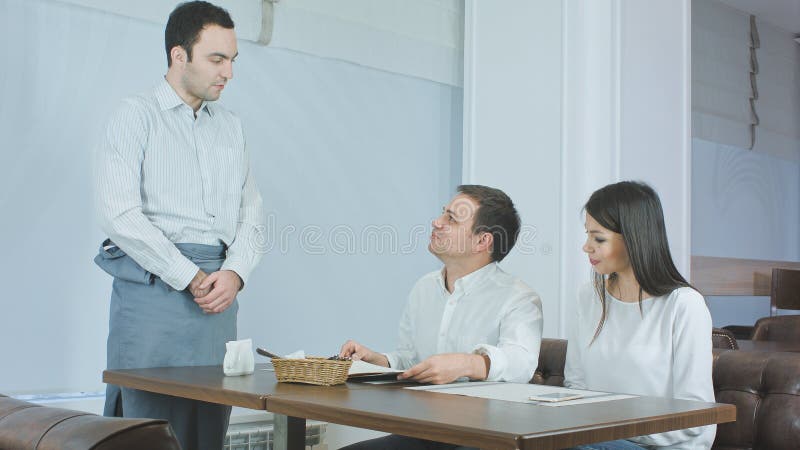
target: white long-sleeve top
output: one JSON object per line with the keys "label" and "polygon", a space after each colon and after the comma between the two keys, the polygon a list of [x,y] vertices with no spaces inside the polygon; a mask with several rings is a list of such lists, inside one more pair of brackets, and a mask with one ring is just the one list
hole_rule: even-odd
{"label": "white long-sleeve top", "polygon": [[528,382],[536,370],[542,333],[542,311],[540,298],[534,291],[519,279],[506,273],[495,264],[491,263],[457,280],[452,294],[447,291],[442,270],[426,274],[416,283],[411,292],[400,323],[398,349],[394,352],[385,354],[392,368],[407,369],[433,355],[444,353],[480,353],[488,355],[491,362],[488,381]]}
{"label": "white long-sleeve top", "polygon": [[204,102],[196,114],[163,79],[148,93],[126,99],[109,120],[103,142],[98,150],[95,171],[95,202],[101,227],[111,240],[143,267],[177,290],[185,289],[199,268],[179,252],[174,243],[187,243],[229,246],[222,269],[235,271],[245,281],[262,256],[257,245],[265,220],[261,197],[251,173],[241,123],[237,117],[214,102]]}
{"label": "white long-sleeve top", "polygon": [[[604,326],[595,341],[591,343],[601,316],[601,303],[592,285],[585,285],[579,294],[576,316],[572,319],[565,370],[565,386],[572,388],[709,402],[715,402],[712,378],[712,366],[711,317],[702,295],[693,289],[686,287],[676,289],[667,295],[643,300],[641,312],[638,303],[623,302],[606,293],[607,315]],[[716,426],[712,425],[632,438],[628,439],[646,447],[677,449],[709,449],[714,441]]]}

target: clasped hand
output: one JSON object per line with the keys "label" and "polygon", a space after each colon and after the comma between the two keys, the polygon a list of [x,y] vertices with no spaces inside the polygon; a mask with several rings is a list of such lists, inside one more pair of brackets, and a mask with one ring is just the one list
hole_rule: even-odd
{"label": "clasped hand", "polygon": [[195,297],[194,300],[203,311],[204,313],[215,314],[225,311],[233,302],[242,285],[242,279],[233,271],[227,270],[223,270],[207,274],[199,269],[194,278],[190,283],[188,287],[189,292]]}

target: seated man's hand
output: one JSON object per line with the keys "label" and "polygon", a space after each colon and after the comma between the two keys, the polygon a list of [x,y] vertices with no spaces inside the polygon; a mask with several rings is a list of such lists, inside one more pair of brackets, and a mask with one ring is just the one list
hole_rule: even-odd
{"label": "seated man's hand", "polygon": [[389,362],[385,355],[375,352],[353,340],[349,340],[341,347],[339,357],[344,358],[350,357],[354,360],[361,360],[373,364],[385,367],[389,367]]}
{"label": "seated man's hand", "polygon": [[207,294],[201,297],[196,297],[194,300],[201,308],[206,313],[216,314],[224,311],[232,304],[238,292],[242,285],[242,280],[234,271],[226,270],[221,270],[210,274],[204,278],[199,287],[201,291],[209,290]]}
{"label": "seated man's hand", "polygon": [[459,378],[464,377],[480,380],[486,379],[487,375],[486,364],[483,356],[475,354],[459,353],[450,353],[431,356],[423,361],[407,370],[398,376],[398,380],[411,380],[421,383],[444,384],[452,382]]}

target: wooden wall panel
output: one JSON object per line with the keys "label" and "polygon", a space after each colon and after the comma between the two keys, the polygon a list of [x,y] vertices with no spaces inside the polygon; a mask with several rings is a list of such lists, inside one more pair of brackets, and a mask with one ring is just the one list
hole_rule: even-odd
{"label": "wooden wall panel", "polygon": [[692,256],[690,281],[704,296],[770,296],[770,290],[771,272],[772,268],[783,268],[800,270],[800,262],[761,260],[700,256]]}

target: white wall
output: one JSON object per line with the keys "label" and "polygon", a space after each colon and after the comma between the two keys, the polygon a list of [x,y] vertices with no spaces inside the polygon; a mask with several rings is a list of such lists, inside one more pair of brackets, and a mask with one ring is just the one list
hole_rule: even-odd
{"label": "white wall", "polygon": [[654,186],[662,198],[673,257],[679,269],[688,275],[690,235],[689,54],[689,0],[667,0],[644,2],[613,0],[588,2],[551,0],[544,2],[504,1],[466,3],[464,120],[465,180],[504,187],[519,205],[524,221],[537,229],[532,253],[513,252],[506,267],[530,283],[543,296],[546,336],[564,336],[578,286],[590,280],[590,269],[580,249],[584,238],[581,208],[593,190],[620,179],[644,180]]}
{"label": "white wall", "polygon": [[[456,86],[462,86],[463,1],[457,0],[349,0],[342,2],[323,0],[218,0],[214,3],[228,9],[236,25],[239,39],[318,56],[350,62],[370,67]],[[171,10],[184,0],[50,0],[91,8],[164,26]]]}
{"label": "white wall", "polygon": [[[738,258],[795,261],[800,261],[800,163],[753,151],[693,138],[692,227],[693,242],[692,251],[696,255]],[[707,297],[715,326],[736,325],[751,325],[759,318],[770,315],[769,297],[729,296]]]}
{"label": "white wall", "polygon": [[501,265],[506,270],[520,277],[538,292],[543,302],[545,335],[557,335],[559,259],[559,203],[561,144],[561,1],[535,2],[520,0],[488,2],[474,0],[466,2],[465,21],[465,48],[464,182],[489,185],[504,190],[514,201],[521,216],[523,227],[516,247]]}
{"label": "white wall", "polygon": [[339,59],[392,72],[421,78],[460,87],[462,82],[463,48],[463,0],[358,0],[337,1],[323,0],[290,0],[275,3],[275,35],[271,45],[277,47],[325,57]]}
{"label": "white wall", "polygon": [[690,261],[691,201],[691,184],[690,101],[691,81],[690,0],[628,1],[620,2],[620,115],[619,167],[621,179],[639,179],[650,183],[659,193],[663,207],[671,252],[677,268],[688,278]]}
{"label": "white wall", "polygon": [[[283,353],[299,349],[324,355],[335,353],[346,338],[359,338],[382,350],[394,346],[398,318],[410,287],[419,276],[439,265],[426,249],[429,223],[460,182],[461,126],[461,90],[451,86],[241,41],[234,77],[221,102],[242,117],[255,175],[274,225],[270,230],[275,243],[240,296],[239,337],[252,337],[257,344]],[[1,72],[0,134],[4,135],[0,163],[7,170],[0,182],[0,234],[7,237],[0,271],[6,278],[0,318],[0,359],[5,369],[0,379],[3,393],[96,391],[101,389],[111,280],[91,262],[103,237],[94,221],[91,202],[91,153],[109,114],[123,97],[147,90],[164,74],[163,26],[67,4],[37,0],[0,0],[0,41],[8,64]],[[330,237],[352,238],[356,250],[337,253]],[[361,233],[384,226],[384,249]]]}

